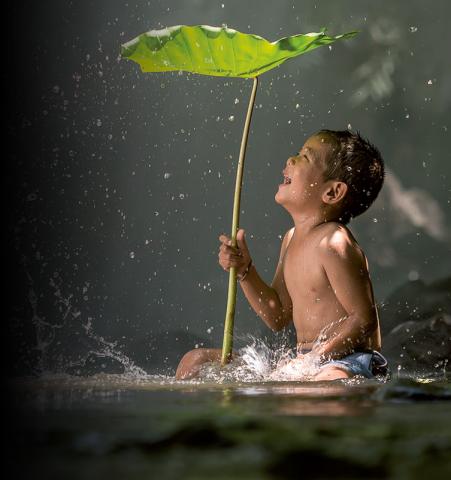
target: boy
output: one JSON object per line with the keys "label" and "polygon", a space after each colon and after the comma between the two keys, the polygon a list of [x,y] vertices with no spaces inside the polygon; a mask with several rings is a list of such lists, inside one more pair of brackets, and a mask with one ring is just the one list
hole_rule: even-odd
{"label": "boy", "polygon": [[[300,151],[288,159],[283,173],[284,181],[279,186],[274,199],[290,213],[295,226],[287,231],[282,242],[279,261],[270,287],[262,280],[252,262],[242,228],[237,233],[237,248],[232,248],[230,239],[225,235],[220,236],[219,264],[227,271],[232,267],[236,268],[241,287],[252,308],[272,330],[280,330],[293,321],[297,335],[297,359],[313,355],[321,360],[321,366],[313,380],[332,380],[360,375],[370,378],[379,373],[387,373],[387,362],[380,353],[381,341],[378,315],[365,255],[346,226],[350,219],[363,213],[377,197],[384,180],[384,164],[380,152],[359,134],[348,131],[322,130],[307,140]],[[195,377],[205,362],[220,361],[221,349],[195,349],[184,355],[177,369],[176,378],[183,379]]]}

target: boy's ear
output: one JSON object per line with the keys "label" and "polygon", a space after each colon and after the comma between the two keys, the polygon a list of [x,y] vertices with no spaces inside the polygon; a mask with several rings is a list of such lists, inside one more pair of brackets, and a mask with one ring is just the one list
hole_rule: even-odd
{"label": "boy's ear", "polygon": [[339,181],[335,181],[329,184],[329,185],[323,194],[322,199],[324,203],[329,204],[335,204],[341,201],[345,196],[347,192],[348,188],[347,184]]}

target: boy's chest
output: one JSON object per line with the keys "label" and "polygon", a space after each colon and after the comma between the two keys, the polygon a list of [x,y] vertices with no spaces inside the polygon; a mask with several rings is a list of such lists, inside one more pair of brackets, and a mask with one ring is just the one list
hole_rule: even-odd
{"label": "boy's chest", "polygon": [[318,298],[322,295],[331,293],[330,284],[326,274],[318,258],[314,247],[306,245],[297,245],[289,245],[285,253],[283,261],[285,283],[292,300],[303,298]]}

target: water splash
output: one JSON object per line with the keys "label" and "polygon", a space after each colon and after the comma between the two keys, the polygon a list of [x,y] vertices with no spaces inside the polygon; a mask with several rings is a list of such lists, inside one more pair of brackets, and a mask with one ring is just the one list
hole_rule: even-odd
{"label": "water splash", "polygon": [[[33,278],[27,267],[27,259],[22,256],[22,261],[29,286],[28,298],[32,312],[32,322],[34,326],[36,342],[35,347],[37,354],[37,363],[34,373],[40,376],[51,376],[55,374],[73,374],[80,375],[86,372],[86,368],[93,358],[101,358],[110,359],[118,363],[123,369],[123,376],[138,380],[149,377],[145,370],[136,365],[127,355],[120,351],[116,342],[107,341],[104,337],[95,333],[93,326],[93,318],[88,315],[87,319],[76,306],[76,300],[72,294],[64,295],[62,291],[62,280],[60,276],[55,276],[49,280],[49,284],[53,289],[59,316],[54,322],[48,321],[39,314],[38,301]],[[75,338],[82,346],[77,351],[77,358],[71,358],[69,354],[61,355],[61,345],[69,340],[73,345]],[[86,283],[82,289],[82,295],[86,297],[90,284]]]}
{"label": "water splash", "polygon": [[201,380],[221,383],[230,382],[256,382],[279,381],[309,381],[318,373],[321,361],[320,356],[311,354],[305,356],[297,355],[295,350],[287,342],[274,346],[264,340],[249,335],[250,343],[239,349],[238,354],[229,364],[223,367],[216,363],[205,364],[201,369],[199,376]]}
{"label": "water splash", "polygon": [[[94,330],[95,318],[83,313],[83,305],[91,287],[88,282],[79,290],[79,295],[65,292],[63,277],[55,272],[48,282],[53,291],[55,313],[49,320],[39,313],[39,292],[27,267],[27,260],[23,258],[23,265],[29,284],[28,300],[31,307],[35,338],[35,343],[32,355],[34,371],[38,376],[61,375],[92,377],[96,375],[113,374],[128,381],[137,383],[149,381],[152,377],[123,352],[116,341],[105,338]],[[287,332],[272,337],[270,341],[253,337],[249,335],[233,361],[223,368],[216,364],[203,365],[199,378],[190,382],[202,384],[208,383],[259,382],[313,381],[325,359],[311,353],[307,355],[299,355],[292,347],[294,342],[289,340]],[[447,378],[447,361],[436,363],[427,375],[417,369],[407,371],[400,366],[396,372],[396,362],[391,366],[397,378]],[[348,317],[343,317],[322,329],[313,347],[315,352],[325,340],[340,339],[345,344],[351,340],[342,335],[342,324]],[[178,382],[172,377],[165,377],[162,382]],[[243,339],[235,338],[238,343]]]}
{"label": "water splash", "polygon": [[100,358],[109,358],[115,360],[124,367],[124,376],[131,377],[137,379],[143,379],[148,377],[147,372],[138,366],[126,355],[117,348],[117,342],[109,342],[101,336],[94,333],[92,326],[92,317],[88,317],[87,323],[83,325],[85,331],[88,338],[95,341],[97,348],[89,351],[86,356],[78,361],[71,362],[66,366],[69,368],[80,367],[84,367],[90,357],[94,356]]}
{"label": "water splash", "polygon": [[315,377],[319,372],[321,365],[321,357],[311,353],[307,355],[300,355],[285,362],[278,365],[276,369],[270,374],[270,379],[278,381],[307,381],[314,380]]}

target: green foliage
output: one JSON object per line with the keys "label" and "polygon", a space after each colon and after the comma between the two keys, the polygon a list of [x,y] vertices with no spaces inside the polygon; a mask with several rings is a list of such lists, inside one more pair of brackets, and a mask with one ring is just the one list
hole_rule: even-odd
{"label": "green foliage", "polygon": [[140,65],[143,72],[186,71],[206,75],[249,78],[255,77],[279,65],[288,59],[310,51],[318,47],[331,44],[337,40],[353,37],[358,32],[350,32],[333,37],[327,36],[325,32],[301,34],[282,38],[272,43],[257,35],[242,33],[228,27],[214,27],[205,25],[191,26],[180,25],[158,30],[152,30],[121,46],[121,57],[135,61]]}

